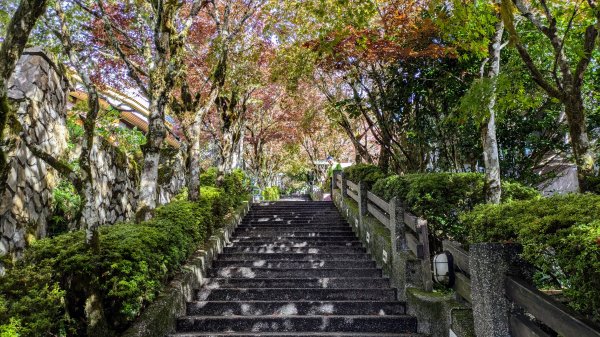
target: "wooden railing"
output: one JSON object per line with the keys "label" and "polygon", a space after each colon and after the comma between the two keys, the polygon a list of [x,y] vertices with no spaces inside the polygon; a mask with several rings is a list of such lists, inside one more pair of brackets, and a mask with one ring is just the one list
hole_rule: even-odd
{"label": "wooden railing", "polygon": [[[519,308],[519,310],[512,310],[508,318],[512,337],[550,337],[555,335],[544,331],[549,328],[559,335],[563,336],[586,337],[600,337],[600,330],[580,318],[564,305],[518,278],[513,276],[505,276],[505,294],[509,301],[513,304],[513,308]],[[469,303],[474,302],[471,295],[470,264],[470,257],[469,252],[465,251],[458,242],[444,241],[443,246],[445,251],[451,253],[453,262],[455,280],[453,287],[457,294]],[[533,321],[540,322],[548,328],[543,329]],[[526,316],[532,316],[533,320]]]}
{"label": "wooden railing", "polygon": [[420,260],[423,278],[423,288],[427,291],[431,291],[433,287],[433,283],[431,269],[431,259],[429,247],[429,238],[428,234],[427,221],[410,213],[394,197],[391,201],[386,201],[366,189],[363,182],[356,183],[344,178],[339,174],[335,174],[335,186],[340,189],[343,198],[348,197],[357,202],[360,211],[362,216],[369,215],[385,226],[390,232],[393,241],[399,234],[401,237],[400,248],[412,252],[416,258]]}

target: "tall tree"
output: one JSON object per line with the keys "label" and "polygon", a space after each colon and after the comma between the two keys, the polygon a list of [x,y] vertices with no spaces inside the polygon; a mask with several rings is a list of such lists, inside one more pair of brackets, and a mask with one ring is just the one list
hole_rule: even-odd
{"label": "tall tree", "polygon": [[[577,167],[580,190],[586,191],[587,176],[593,176],[596,159],[588,135],[584,97],[584,81],[587,71],[592,60],[598,37],[598,26],[600,22],[600,11],[595,0],[566,3],[562,1],[536,0],[528,2],[521,0],[502,0],[502,16],[513,43],[535,82],[550,96],[558,100],[563,104],[569,131],[572,154]],[[532,39],[515,27],[515,10],[537,34]],[[544,67],[549,67],[551,71],[545,71]],[[539,41],[545,43],[540,47]]]}
{"label": "tall tree", "polygon": [[[149,101],[149,108],[147,142],[143,147],[144,161],[142,169],[136,218],[140,220],[148,219],[157,203],[158,175],[161,148],[166,137],[165,115],[174,86],[183,74],[185,43],[196,16],[207,1],[201,0],[194,0],[189,7],[176,0],[162,0],[130,3],[126,6],[117,4],[108,6],[101,0],[96,0],[103,29],[98,31],[99,39],[106,45],[110,45],[115,50],[117,57],[127,69],[127,73],[135,83],[137,88]],[[135,27],[142,27],[138,31]]]}

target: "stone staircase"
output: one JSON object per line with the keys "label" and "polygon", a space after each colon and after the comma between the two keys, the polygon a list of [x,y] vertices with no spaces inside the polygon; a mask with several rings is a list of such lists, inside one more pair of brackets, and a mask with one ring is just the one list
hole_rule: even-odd
{"label": "stone staircase", "polygon": [[415,318],[407,315],[405,304],[396,300],[396,293],[375,263],[331,202],[295,202],[291,201],[254,205],[234,234],[231,244],[218,257],[209,273],[210,278],[202,289],[197,290],[196,301],[188,303],[187,316],[178,319],[176,336],[374,336],[416,336],[417,322]]}

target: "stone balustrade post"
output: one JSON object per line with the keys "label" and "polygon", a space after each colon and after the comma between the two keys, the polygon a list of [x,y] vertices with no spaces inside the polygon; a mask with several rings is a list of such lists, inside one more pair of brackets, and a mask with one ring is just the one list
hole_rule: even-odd
{"label": "stone balustrade post", "polygon": [[398,197],[393,197],[389,202],[390,225],[391,239],[392,240],[391,244],[393,252],[407,251],[404,220],[404,211],[403,204],[396,198]]}
{"label": "stone balustrade post", "polygon": [[333,195],[334,190],[338,187],[336,186],[337,176],[343,171],[338,170],[334,170],[332,171],[331,182],[331,197],[333,201]]}
{"label": "stone balustrade post", "polygon": [[409,255],[406,241],[404,219],[404,211],[403,204],[399,201],[397,197],[393,197],[389,202],[390,230],[392,265],[392,284],[397,290],[397,299],[403,301],[407,300],[406,290],[408,282],[407,279],[407,260]]}
{"label": "stone balustrade post", "polygon": [[368,192],[366,183],[362,181],[361,181],[359,182],[358,183],[358,197],[359,199],[358,206],[360,218],[362,224],[362,217],[366,215],[368,211],[367,207],[368,203],[368,197],[367,192]]}
{"label": "stone balustrade post", "polygon": [[341,189],[341,194],[342,198],[345,198],[347,195],[347,190],[348,186],[346,174],[345,175],[343,171],[341,173],[342,184]]}
{"label": "stone balustrade post", "polygon": [[510,312],[510,305],[505,288],[506,277],[520,251],[520,246],[495,243],[478,243],[470,246],[469,253],[469,266],[471,273],[471,292],[473,307],[473,314],[476,337],[503,337],[510,336],[509,322]]}

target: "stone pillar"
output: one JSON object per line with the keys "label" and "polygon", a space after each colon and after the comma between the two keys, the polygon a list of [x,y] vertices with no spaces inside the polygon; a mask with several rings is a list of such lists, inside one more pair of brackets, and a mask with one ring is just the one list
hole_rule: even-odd
{"label": "stone pillar", "polygon": [[403,204],[394,196],[389,203],[390,225],[390,233],[392,252],[392,279],[391,277],[392,284],[397,290],[397,300],[406,301],[407,297],[406,290],[408,282],[407,279],[408,265],[407,261],[409,256],[405,234],[405,227],[403,219],[404,215],[404,211]]}
{"label": "stone pillar", "polygon": [[405,233],[405,227],[403,219],[404,217],[404,211],[403,204],[399,201],[398,201],[397,197],[393,197],[389,202],[390,226],[391,235],[392,243],[392,248],[393,252],[403,252],[407,250],[407,247]]}
{"label": "stone pillar", "polygon": [[[14,134],[16,140],[8,151],[10,170],[7,180],[7,189],[4,195],[0,196],[0,256],[11,252],[15,257],[19,257],[29,237],[41,238],[47,235],[47,220],[50,214],[52,193],[57,184],[58,174],[29,150],[23,138],[27,138],[30,142],[54,157],[61,157],[67,149],[66,109],[68,84],[60,69],[44,51],[38,48],[31,48],[24,51],[8,84],[8,96],[15,106],[17,117],[23,128],[22,134]],[[13,129],[7,132],[18,132]]]}
{"label": "stone pillar", "polygon": [[507,275],[520,250],[519,246],[494,243],[479,243],[470,246],[469,255],[469,264],[471,275],[471,282],[474,324],[476,337],[503,337],[510,336],[509,323],[509,316],[510,304],[506,296],[505,281]]}
{"label": "stone pillar", "polygon": [[359,200],[358,205],[359,213],[361,220],[360,220],[362,223],[362,217],[366,215],[367,215],[368,209],[367,211],[368,199],[367,192],[368,192],[366,183],[363,182],[363,181],[359,181],[361,182],[358,182],[358,196]]}
{"label": "stone pillar", "polygon": [[332,171],[331,182],[331,198],[333,201],[334,194],[334,190],[337,189],[336,183],[337,177],[338,175],[342,173],[342,171],[340,170],[334,170]]}
{"label": "stone pillar", "polygon": [[341,173],[342,184],[341,189],[341,194],[342,198],[345,198],[347,195],[347,190],[348,186],[347,182],[346,173],[345,175],[343,171]]}

